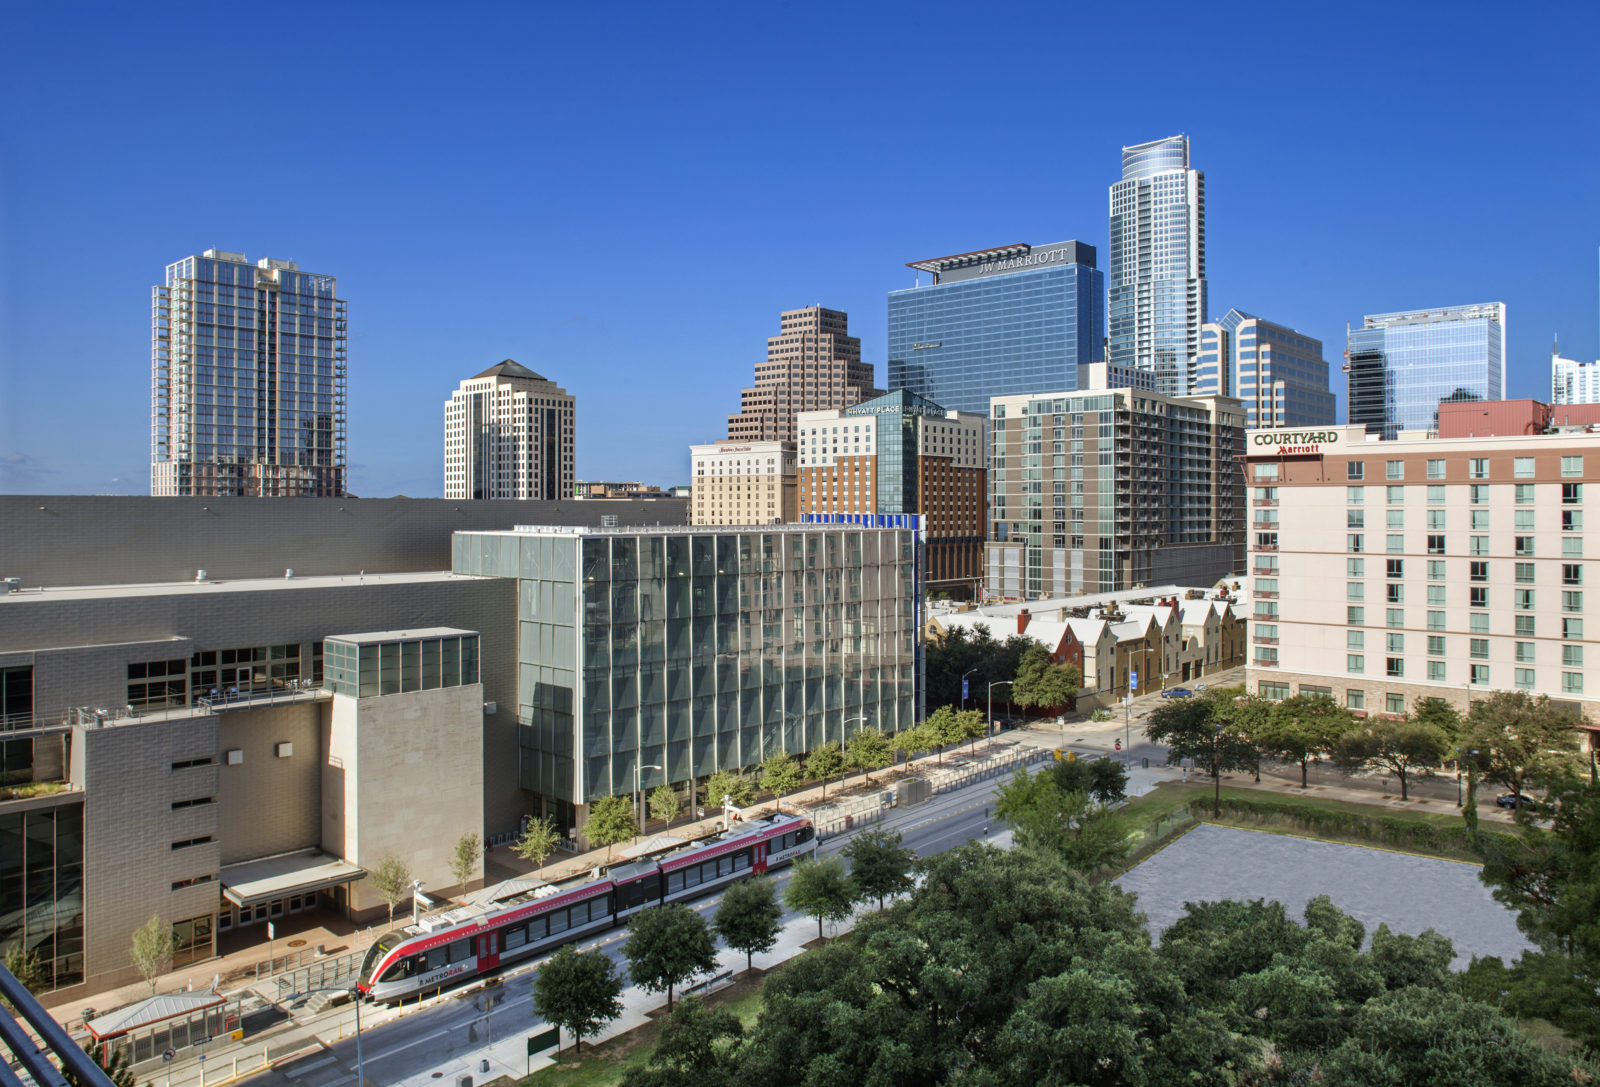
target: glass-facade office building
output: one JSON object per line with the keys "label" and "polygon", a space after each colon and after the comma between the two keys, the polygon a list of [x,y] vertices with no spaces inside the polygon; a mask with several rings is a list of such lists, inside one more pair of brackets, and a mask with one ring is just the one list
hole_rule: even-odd
{"label": "glass-facade office building", "polygon": [[1233,397],[1243,402],[1248,428],[1332,425],[1336,420],[1336,398],[1329,388],[1329,369],[1320,340],[1232,308],[1225,316],[1202,326],[1201,347],[1195,368],[1197,377],[1196,395],[1221,395]]}
{"label": "glass-facade office building", "polygon": [[888,294],[888,386],[891,391],[904,389],[951,409],[988,415],[990,397],[1050,389],[1077,389],[1077,367],[1103,360],[1105,282],[1093,247],[1073,241],[1043,246],[1014,245],[908,264],[932,276],[933,282]]}
{"label": "glass-facade office building", "polygon": [[1502,302],[1366,316],[1362,328],[1351,330],[1348,336],[1348,375],[1347,420],[1351,425],[1365,424],[1370,432],[1381,431],[1383,439],[1394,440],[1402,430],[1431,431],[1438,427],[1438,405],[1445,401],[1500,400],[1504,396],[1505,306]]}
{"label": "glass-facade office building", "polygon": [[1204,174],[1190,167],[1188,138],[1182,135],[1122,148],[1122,177],[1110,189],[1110,273],[1107,360],[1114,364],[1139,368],[1158,374],[1158,391],[1177,397],[1195,392],[1196,376],[1192,368],[1200,350],[1200,331],[1207,318]]}
{"label": "glass-facade office building", "polygon": [[914,725],[920,645],[921,551],[916,528],[791,525],[728,531],[686,528],[580,529],[522,526],[510,532],[458,532],[453,539],[455,572],[515,578],[518,583],[517,713],[522,735],[521,784],[559,813],[606,796],[756,765],[777,752],[800,754],[869,726],[891,733]]}

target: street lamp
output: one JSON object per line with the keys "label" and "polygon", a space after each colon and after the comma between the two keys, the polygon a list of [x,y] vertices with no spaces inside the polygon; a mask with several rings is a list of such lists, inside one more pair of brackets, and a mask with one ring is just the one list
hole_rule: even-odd
{"label": "street lamp", "polygon": [[355,1020],[356,1057],[357,1061],[356,1078],[357,1082],[356,1087],[365,1087],[363,1058],[362,1054],[360,1009],[362,1002],[362,995],[358,988],[331,987],[310,989],[303,992],[291,992],[286,1001],[291,1004],[297,1000],[319,992],[346,993],[352,995],[356,1013]]}
{"label": "street lamp", "polygon": [[1470,755],[1475,756],[1479,753],[1478,749],[1465,749],[1458,745],[1456,749],[1458,754],[1457,765],[1457,808],[1463,808],[1462,783],[1462,767],[1464,760],[1463,755]]}
{"label": "street lamp", "polygon": [[642,771],[646,769],[659,770],[665,770],[662,766],[651,764],[635,766],[636,794],[636,815],[638,819],[638,829],[642,835],[644,820],[642,789]]}
{"label": "street lamp", "polygon": [[979,671],[981,667],[974,667],[961,675],[962,692],[963,690],[962,701],[962,708],[964,712],[967,697],[966,693],[967,689],[966,684],[967,678],[975,672]]}
{"label": "street lamp", "polygon": [[992,681],[988,686],[988,717],[989,727],[993,727],[992,701],[993,687],[1001,685],[1012,685],[1014,681],[1004,681]]}

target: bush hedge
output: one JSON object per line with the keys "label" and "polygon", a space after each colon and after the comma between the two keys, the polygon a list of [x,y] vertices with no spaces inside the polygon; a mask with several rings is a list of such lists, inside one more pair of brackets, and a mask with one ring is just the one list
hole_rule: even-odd
{"label": "bush hedge", "polygon": [[1382,815],[1369,815],[1265,799],[1223,798],[1219,804],[1209,796],[1191,800],[1191,806],[1197,814],[1230,822],[1263,825],[1303,831],[1312,836],[1373,843],[1404,850],[1449,856],[1480,858],[1491,842],[1512,840],[1512,836],[1500,831],[1480,829],[1481,849],[1471,848],[1464,822],[1444,823]]}

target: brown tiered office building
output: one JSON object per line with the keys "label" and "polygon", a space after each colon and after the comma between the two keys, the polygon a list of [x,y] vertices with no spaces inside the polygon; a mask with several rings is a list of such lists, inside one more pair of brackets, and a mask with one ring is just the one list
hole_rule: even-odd
{"label": "brown tiered office building", "polygon": [[973,596],[982,578],[987,484],[986,462],[987,420],[983,415],[951,411],[904,389],[847,408],[802,413],[797,417],[799,468],[799,508],[801,517],[839,515],[920,514],[926,529],[927,582],[930,589],[962,597]]}
{"label": "brown tiered office building", "polygon": [[815,306],[781,313],[780,334],[769,338],[767,362],[756,367],[755,387],[741,390],[741,412],[729,417],[728,438],[732,441],[793,441],[795,437],[795,415],[802,411],[848,407],[874,396],[872,365],[862,363],[859,339],[848,334],[848,314]]}

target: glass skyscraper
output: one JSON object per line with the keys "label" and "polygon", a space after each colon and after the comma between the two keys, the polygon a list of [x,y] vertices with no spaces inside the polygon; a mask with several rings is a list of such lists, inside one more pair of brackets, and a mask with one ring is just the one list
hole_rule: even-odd
{"label": "glass skyscraper", "polygon": [[731,531],[691,528],[590,529],[526,526],[507,532],[461,532],[454,535],[454,572],[515,578],[518,583],[518,695],[523,788],[544,798],[550,814],[568,815],[571,807],[635,790],[637,767],[643,788],[756,765],[777,752],[800,754],[869,726],[891,733],[913,726],[916,704],[922,581],[918,528],[790,525]]}
{"label": "glass skyscraper", "polygon": [[1233,396],[1244,403],[1248,427],[1332,425],[1336,420],[1336,398],[1329,388],[1329,369],[1320,340],[1232,308],[1223,317],[1202,326],[1201,345],[1195,368],[1195,394]]}
{"label": "glass skyscraper", "polygon": [[1102,360],[1105,328],[1103,272],[1097,269],[1094,247],[1073,241],[1037,247],[1019,244],[912,263],[907,266],[931,274],[933,282],[888,294],[888,386],[891,391],[904,389],[951,409],[988,415],[990,397],[1077,387],[1077,367]]}
{"label": "glass skyscraper", "polygon": [[250,264],[244,255],[211,249],[168,265],[164,284],[152,288],[151,494],[161,496],[236,496],[259,497],[342,496],[346,493],[347,304],[338,298],[335,277],[301,272],[295,262],[267,259]]}
{"label": "glass skyscraper", "polygon": [[1403,430],[1430,431],[1438,427],[1438,405],[1444,401],[1499,400],[1504,396],[1505,305],[1499,302],[1367,316],[1362,328],[1349,331],[1346,369],[1348,377],[1347,422],[1364,425],[1391,441]]}
{"label": "glass skyscraper", "polygon": [[1168,396],[1192,393],[1197,378],[1190,369],[1200,350],[1200,329],[1207,319],[1205,240],[1204,174],[1189,167],[1189,141],[1181,135],[1122,148],[1122,178],[1110,188],[1110,265],[1108,362],[1156,372],[1159,390]]}

